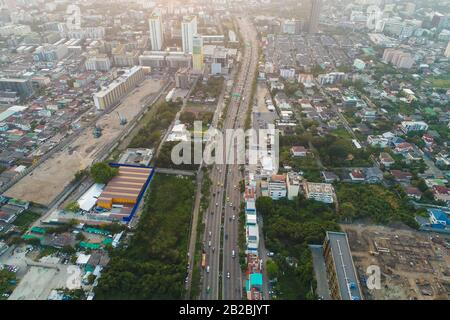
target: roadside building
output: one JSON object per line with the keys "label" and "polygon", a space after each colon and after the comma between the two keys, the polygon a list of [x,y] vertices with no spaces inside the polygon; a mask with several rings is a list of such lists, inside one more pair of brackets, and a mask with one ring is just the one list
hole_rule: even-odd
{"label": "roadside building", "polygon": [[327,231],[323,246],[324,255],[331,297],[333,300],[361,300],[363,299],[358,279],[346,233]]}
{"label": "roadside building", "polygon": [[272,175],[269,180],[268,185],[269,196],[274,200],[278,200],[287,196],[286,176],[284,175]]}

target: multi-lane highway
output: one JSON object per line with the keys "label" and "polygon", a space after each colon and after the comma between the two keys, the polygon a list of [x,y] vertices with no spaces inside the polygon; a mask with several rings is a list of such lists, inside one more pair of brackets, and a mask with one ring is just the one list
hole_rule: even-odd
{"label": "multi-lane highway", "polygon": [[[239,187],[239,181],[243,179],[240,172],[238,164],[228,164],[216,164],[212,168],[210,177],[213,182],[210,205],[205,217],[204,251],[206,255],[206,265],[202,272],[202,284],[201,299],[241,299],[243,282],[239,261],[238,235],[240,222],[238,221],[241,198]],[[237,18],[244,44],[244,52],[240,69],[235,81],[232,97],[225,118],[223,129],[243,128],[252,88],[253,79],[258,61],[258,45],[254,28],[245,16]],[[226,158],[231,152],[236,152],[236,144],[232,150],[230,145],[225,145],[225,154]]]}

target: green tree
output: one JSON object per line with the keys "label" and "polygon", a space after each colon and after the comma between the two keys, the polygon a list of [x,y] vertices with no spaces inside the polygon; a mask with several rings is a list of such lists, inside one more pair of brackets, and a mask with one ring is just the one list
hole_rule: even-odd
{"label": "green tree", "polygon": [[341,216],[343,220],[351,222],[354,217],[355,217],[356,213],[356,209],[354,205],[353,204],[349,202],[344,202],[346,203],[342,203],[339,209],[340,216]]}
{"label": "green tree", "polygon": [[90,172],[91,176],[96,183],[107,184],[114,176],[118,174],[118,169],[110,166],[107,163],[103,162],[98,162],[100,163],[95,163],[91,168]]}
{"label": "green tree", "polygon": [[256,207],[258,212],[265,216],[271,213],[273,209],[273,200],[269,197],[258,197],[256,201]]}
{"label": "green tree", "polygon": [[61,252],[65,254],[70,255],[74,254],[76,250],[71,246],[69,245],[65,245],[61,250]]}
{"label": "green tree", "polygon": [[269,278],[273,279],[273,278],[277,277],[277,276],[279,269],[277,264],[272,260],[268,260],[266,263],[266,268]]}
{"label": "green tree", "polygon": [[75,201],[74,201],[70,203],[66,206],[65,210],[68,211],[72,212],[76,212],[80,211],[80,207],[78,203]]}

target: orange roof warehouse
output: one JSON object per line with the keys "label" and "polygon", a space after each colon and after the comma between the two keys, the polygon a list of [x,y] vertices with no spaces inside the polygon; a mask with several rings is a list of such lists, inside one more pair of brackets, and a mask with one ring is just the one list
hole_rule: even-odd
{"label": "orange roof warehouse", "polygon": [[118,174],[108,183],[103,191],[98,198],[97,206],[107,209],[112,209],[114,205],[134,206],[134,207],[130,215],[123,220],[130,220],[134,214],[135,210],[152,178],[155,170],[151,167],[145,167],[130,165],[110,163],[110,166],[119,168]]}

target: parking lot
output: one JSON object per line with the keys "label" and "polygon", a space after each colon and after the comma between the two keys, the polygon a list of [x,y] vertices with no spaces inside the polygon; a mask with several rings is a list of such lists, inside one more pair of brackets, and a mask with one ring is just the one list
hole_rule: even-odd
{"label": "parking lot", "polygon": [[18,281],[18,285],[8,299],[11,300],[46,300],[53,289],[66,288],[71,285],[76,285],[81,275],[81,271],[77,266],[69,264],[64,264],[60,263],[60,258],[51,256],[43,257],[37,262],[33,261],[26,255],[37,255],[38,251],[29,253],[31,247],[23,245],[19,247],[10,247],[4,254],[0,256],[0,264],[9,269],[13,265],[16,269],[16,277]]}

